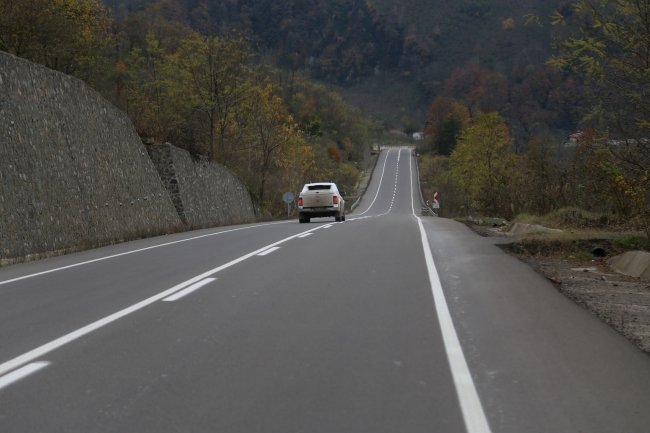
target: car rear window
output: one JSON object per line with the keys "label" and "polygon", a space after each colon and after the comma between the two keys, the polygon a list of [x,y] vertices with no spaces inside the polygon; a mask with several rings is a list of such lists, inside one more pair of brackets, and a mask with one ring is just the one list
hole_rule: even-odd
{"label": "car rear window", "polygon": [[312,191],[313,190],[329,190],[331,189],[331,185],[310,185],[309,187],[308,185],[308,190]]}

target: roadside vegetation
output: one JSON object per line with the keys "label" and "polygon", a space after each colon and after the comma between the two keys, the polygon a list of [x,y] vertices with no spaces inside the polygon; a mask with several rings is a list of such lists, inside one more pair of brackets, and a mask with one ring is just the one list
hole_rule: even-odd
{"label": "roadside vegetation", "polygon": [[[255,1],[224,3],[195,0],[0,0],[0,49],[81,78],[128,114],[144,142],[168,142],[224,164],[244,180],[257,203],[277,217],[285,213],[281,194],[291,190],[295,195],[307,180],[334,180],[343,191],[352,192],[358,181],[363,159],[373,143],[417,144],[424,196],[430,200],[435,189],[441,198],[441,217],[491,217],[513,221],[529,221],[570,230],[648,233],[650,226],[648,187],[650,164],[650,113],[647,67],[650,62],[649,1],[578,1],[572,5],[522,1],[512,9],[502,1],[457,2],[432,8],[407,0],[397,9],[391,2]],[[358,99],[354,89],[365,89],[368,99],[381,92],[410,100],[391,118],[378,123],[361,110],[375,111],[377,100]],[[427,139],[418,141],[385,132],[395,127],[404,132],[424,131]],[[422,104],[429,105],[425,116],[416,114]],[[476,36],[486,44],[471,47]],[[391,94],[391,81],[402,90]],[[384,87],[372,90],[373,79]],[[418,91],[406,91],[412,83]]]}
{"label": "roadside vegetation", "polygon": [[112,13],[98,0],[0,0],[0,49],[84,80],[129,116],[144,143],[170,143],[196,154],[205,155],[223,164],[243,179],[257,204],[277,217],[285,214],[286,206],[281,199],[283,192],[290,191],[297,195],[308,180],[330,180],[336,182],[342,191],[352,191],[357,184],[364,155],[368,153],[369,139],[382,135],[382,127],[359,109],[348,104],[335,92],[323,85],[310,81],[304,73],[286,66],[277,54],[257,46],[249,36],[234,29],[221,31],[213,26],[190,26],[186,20],[173,18],[166,4],[148,3],[133,12],[121,12],[122,21],[114,21]]}
{"label": "roadside vegetation", "polygon": [[[449,217],[484,216],[560,228],[576,235],[585,232],[644,234],[640,237],[628,237],[614,245],[648,249],[647,235],[650,229],[650,218],[648,181],[650,172],[650,107],[647,69],[650,59],[650,38],[646,31],[650,24],[650,1],[597,1],[583,0],[554,14],[551,24],[533,15],[529,16],[530,25],[542,25],[555,30],[557,53],[548,60],[548,66],[581,86],[579,92],[567,91],[568,79],[561,85],[543,89],[545,80],[537,80],[537,89],[544,98],[576,98],[585,102],[574,106],[581,109],[567,115],[577,120],[584,132],[558,142],[545,135],[535,135],[529,128],[520,148],[511,131],[521,124],[503,116],[512,116],[513,92],[506,92],[504,102],[491,104],[481,98],[494,91],[478,91],[476,86],[465,92],[453,92],[454,81],[446,82],[448,93],[434,100],[429,110],[428,141],[420,147],[420,167],[425,195],[431,197],[433,189],[438,191],[442,202],[440,214]],[[520,107],[515,117],[526,111]],[[478,83],[495,82],[489,78]],[[532,97],[531,102],[539,101],[539,97]]]}

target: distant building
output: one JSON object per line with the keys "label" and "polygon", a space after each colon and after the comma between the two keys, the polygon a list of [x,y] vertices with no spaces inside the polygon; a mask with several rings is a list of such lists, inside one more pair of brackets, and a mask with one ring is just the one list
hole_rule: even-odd
{"label": "distant building", "polygon": [[584,135],[584,133],[580,131],[570,135],[569,137],[570,141],[575,143],[576,142]]}
{"label": "distant building", "polygon": [[[647,146],[650,140],[646,138],[636,139],[625,138],[623,139],[616,139],[594,140],[591,145],[599,147],[631,147],[638,146],[640,142],[641,145]],[[576,147],[580,139],[584,137],[584,132],[578,132],[573,134],[569,135],[569,141],[564,142],[562,146],[569,147]]]}
{"label": "distant building", "polygon": [[416,132],[414,133],[413,134],[413,138],[416,140],[421,140],[425,138],[424,132]]}

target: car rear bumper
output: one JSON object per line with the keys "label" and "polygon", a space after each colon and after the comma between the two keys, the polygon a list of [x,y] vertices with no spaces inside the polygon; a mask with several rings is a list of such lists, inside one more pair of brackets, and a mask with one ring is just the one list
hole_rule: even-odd
{"label": "car rear bumper", "polygon": [[299,213],[305,216],[312,217],[329,217],[336,216],[340,211],[339,207],[323,207],[303,208],[299,208]]}

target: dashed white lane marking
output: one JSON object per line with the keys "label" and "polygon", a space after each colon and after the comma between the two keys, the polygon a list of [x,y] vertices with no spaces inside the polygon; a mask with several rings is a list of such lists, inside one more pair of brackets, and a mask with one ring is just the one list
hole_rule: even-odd
{"label": "dashed white lane marking", "polygon": [[429,242],[421,220],[416,214],[413,201],[413,174],[410,159],[409,164],[411,176],[411,191],[412,211],[418,222],[425,259],[428,271],[430,284],[445,348],[466,428],[468,433],[490,433],[491,431],[480,400],[455,329],[433,258]]}
{"label": "dashed white lane marking", "polygon": [[46,274],[92,263],[139,252],[161,247],[179,243],[217,235],[232,232],[259,227],[270,225],[288,223],[294,221],[285,221],[261,224],[233,229],[226,230],[214,233],[207,234],[165,243],[144,248],[134,250],[86,261],[70,265],[31,274],[3,281],[0,281],[0,285],[9,283]]}
{"label": "dashed white lane marking", "polygon": [[46,361],[42,361],[40,362],[34,362],[1,377],[0,378],[0,389],[5,387],[49,365],[51,363]]}
{"label": "dashed white lane marking", "polygon": [[298,236],[298,238],[302,238],[312,235],[312,233],[308,233]]}
{"label": "dashed white lane marking", "polygon": [[306,233],[315,231],[321,228],[321,225],[312,229],[285,238],[226,263],[190,279],[180,283],[173,287],[119,311],[94,322],[47,343],[8,361],[0,364],[0,376],[38,358],[100,328],[105,326],[119,319],[173,294],[180,290],[256,255],[272,247],[279,245]]}
{"label": "dashed white lane marking", "polygon": [[[366,217],[351,218],[347,221],[352,221],[359,220],[364,218],[377,217],[387,215],[391,211],[394,204],[394,200],[396,192],[398,177],[399,162],[401,157],[401,147],[398,151],[397,163],[395,183],[394,184],[394,189],[392,199],[388,211],[377,215],[365,216]],[[380,190],[384,174],[389,150],[386,155],[386,157],[382,171],[382,176],[381,176],[379,188],[375,197],[369,208],[365,211],[357,215],[361,215],[367,212],[375,201],[376,200]]]}
{"label": "dashed white lane marking", "polygon": [[388,150],[387,152],[382,170],[382,174],[380,178],[379,186],[378,187],[377,192],[372,202],[369,207],[365,211],[358,214],[359,216],[364,214],[370,210],[375,202],[381,189],[381,186],[383,178],[387,160],[391,150]]}
{"label": "dashed white lane marking", "polygon": [[364,219],[374,217],[372,216],[365,216],[363,217],[355,218],[348,220],[351,221],[355,221]]}
{"label": "dashed white lane marking", "polygon": [[279,247],[271,247],[256,255],[260,256],[264,256],[273,252],[281,248]]}
{"label": "dashed white lane marking", "polygon": [[175,294],[164,299],[161,301],[175,301],[189,294],[210,283],[216,280],[216,278],[207,278],[200,281],[176,293]]}

